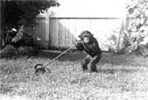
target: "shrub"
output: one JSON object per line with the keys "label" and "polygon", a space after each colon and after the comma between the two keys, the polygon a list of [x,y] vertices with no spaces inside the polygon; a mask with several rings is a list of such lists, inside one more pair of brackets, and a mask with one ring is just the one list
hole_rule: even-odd
{"label": "shrub", "polygon": [[[122,34],[122,37],[121,37],[123,41],[119,42],[122,43],[123,48],[121,49],[124,49],[124,53],[128,53],[128,54],[132,53],[141,54],[143,56],[145,56],[145,54],[148,54],[148,50],[144,50],[148,48],[146,46],[148,43],[148,1],[146,0],[130,0],[127,5],[128,17],[131,20],[127,20],[129,21],[126,30],[124,30],[124,34]],[[142,52],[144,51],[145,53]]]}
{"label": "shrub", "polygon": [[24,27],[25,26],[21,26],[19,30],[15,32],[13,31],[7,32],[6,41],[5,40],[6,44],[10,44],[16,47],[17,48],[21,46],[33,46],[34,44],[34,43],[33,39],[31,35],[27,35],[29,34],[25,32]]}
{"label": "shrub", "polygon": [[21,46],[18,48],[13,47],[15,46],[10,45],[6,45],[5,48],[0,51],[1,58],[7,58],[16,57],[24,55],[29,56],[35,55],[37,52],[38,51],[33,48],[34,47],[28,46]]}
{"label": "shrub", "polygon": [[11,57],[17,55],[17,50],[14,46],[10,45],[7,45],[4,47],[5,48],[0,51],[1,58],[6,57]]}
{"label": "shrub", "polygon": [[22,46],[18,48],[18,54],[21,55],[33,55],[34,53],[34,49],[30,46],[23,46],[25,47]]}

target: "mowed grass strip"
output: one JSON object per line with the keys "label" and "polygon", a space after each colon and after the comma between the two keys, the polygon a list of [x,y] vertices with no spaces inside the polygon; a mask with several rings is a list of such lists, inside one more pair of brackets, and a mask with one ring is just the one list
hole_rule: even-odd
{"label": "mowed grass strip", "polygon": [[100,63],[97,65],[98,73],[83,72],[80,63],[85,55],[80,53],[76,54],[69,53],[64,55],[47,67],[51,68],[51,73],[47,73],[43,75],[35,76],[33,68],[35,64],[44,62],[47,63],[57,55],[48,57],[44,56],[45,57],[24,57],[13,59],[0,59],[0,92],[1,96],[0,97],[14,99],[18,97],[18,96],[24,100],[147,100],[148,96],[147,97],[148,91],[148,61],[147,63],[148,58],[144,58],[132,55],[133,56],[121,55],[113,55],[106,53],[103,54]]}

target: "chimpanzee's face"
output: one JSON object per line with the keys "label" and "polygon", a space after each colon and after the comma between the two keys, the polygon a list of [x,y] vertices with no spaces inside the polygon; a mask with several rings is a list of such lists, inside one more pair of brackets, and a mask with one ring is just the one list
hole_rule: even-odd
{"label": "chimpanzee's face", "polygon": [[83,35],[83,39],[85,43],[90,43],[92,35],[89,33],[85,32]]}
{"label": "chimpanzee's face", "polygon": [[84,42],[87,43],[91,42],[90,41],[90,37],[86,36],[84,38]]}
{"label": "chimpanzee's face", "polygon": [[88,31],[83,31],[79,36],[81,39],[82,40],[86,43],[90,43],[91,41],[91,39],[93,35]]}

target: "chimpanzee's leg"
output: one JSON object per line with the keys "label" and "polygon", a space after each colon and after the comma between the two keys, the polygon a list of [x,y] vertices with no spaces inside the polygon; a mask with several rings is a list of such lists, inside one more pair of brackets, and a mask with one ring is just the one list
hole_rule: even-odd
{"label": "chimpanzee's leg", "polygon": [[88,55],[87,57],[83,59],[82,64],[83,71],[85,71],[89,68],[87,66],[90,61],[91,61],[91,57]]}
{"label": "chimpanzee's leg", "polygon": [[94,56],[90,62],[91,71],[93,72],[97,72],[96,64],[100,61],[101,57],[101,55],[98,55]]}

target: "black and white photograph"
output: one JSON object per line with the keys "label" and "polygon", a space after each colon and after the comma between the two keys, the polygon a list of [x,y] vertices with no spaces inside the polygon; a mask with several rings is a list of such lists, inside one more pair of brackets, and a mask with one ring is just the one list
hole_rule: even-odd
{"label": "black and white photograph", "polygon": [[0,3],[0,100],[148,100],[148,0],[1,0]]}

